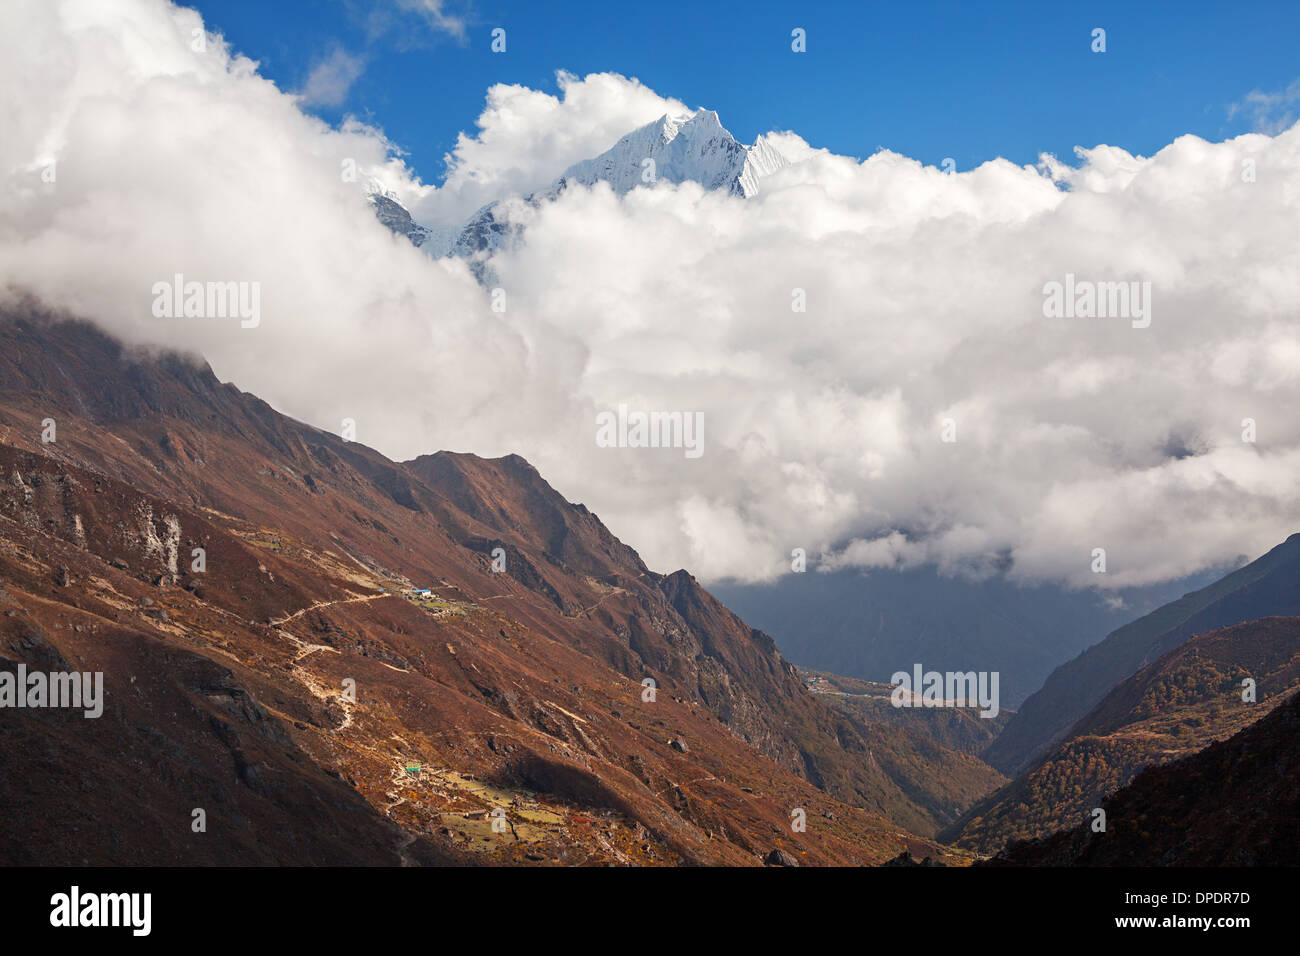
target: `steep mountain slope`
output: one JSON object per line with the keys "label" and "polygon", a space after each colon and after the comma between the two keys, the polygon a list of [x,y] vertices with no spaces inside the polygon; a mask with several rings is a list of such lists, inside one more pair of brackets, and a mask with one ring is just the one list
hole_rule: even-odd
{"label": "steep mountain slope", "polygon": [[[616,540],[588,509],[566,503],[525,460],[514,455],[492,461],[442,452],[409,462],[410,469],[443,495],[449,506],[434,501],[430,506],[457,541],[484,554],[502,548],[508,571],[544,593],[561,609],[575,609],[580,599],[567,593],[563,575],[576,571],[594,582],[603,595],[590,614],[627,641],[584,644],[583,651],[623,671],[633,658],[651,662],[690,687],[748,741],[780,754],[785,746],[781,741],[792,727],[824,740],[821,719],[805,712],[788,664],[772,669],[776,649],[767,636],[741,625],[733,641],[718,644],[707,636],[736,629],[740,621],[706,592],[685,571],[664,577],[649,572],[634,551]],[[936,719],[932,712],[894,711],[883,719],[826,697],[833,709],[850,718],[834,731],[841,745],[880,770],[889,781],[879,809],[926,835],[952,821],[975,800],[1004,783],[1005,778],[973,757],[935,744],[923,730]],[[799,759],[819,786],[848,787],[859,793],[870,792],[826,767],[819,753],[804,753]],[[688,630],[671,623],[665,631],[643,612],[665,596]],[[697,647],[692,643],[693,661],[685,670],[673,644],[703,638]],[[748,700],[764,702],[763,709],[737,699],[738,676],[745,682]],[[648,596],[628,605],[646,583],[657,585]],[[764,652],[738,654],[736,649],[753,648],[756,643]],[[531,564],[528,555],[543,555],[544,562]],[[503,530],[496,536],[485,535],[487,526]]]}
{"label": "steep mountain slope", "polygon": [[[409,470],[442,493],[446,502],[427,502],[454,540],[482,556],[499,548],[505,553],[506,577],[541,595],[559,612],[593,621],[598,627],[569,636],[582,651],[627,674],[662,672],[717,714],[735,733],[818,785],[897,813],[890,785],[872,762],[869,749],[853,723],[821,706],[805,692],[793,668],[779,657],[771,638],[746,626],[681,570],[665,577],[649,570],[584,507],[565,502],[525,460],[514,456],[488,462],[474,456],[440,453],[411,461]],[[519,607],[521,618],[531,622],[531,608]],[[926,823],[914,817],[912,825],[924,828]],[[841,750],[856,756],[846,761]]]}
{"label": "steep mountain slope", "polygon": [[[934,829],[934,819],[877,765],[861,724],[818,703],[765,635],[744,625],[684,572],[656,575],[581,505],[569,505],[522,459],[439,454],[404,464],[292,420],[181,357],[132,355],[84,323],[49,322],[29,310],[0,322],[0,578],[5,590],[7,661],[64,660],[105,674],[105,715],[99,723],[61,712],[0,711],[8,771],[0,780],[8,859],[106,862],[128,840],[133,862],[434,862],[467,859],[506,862],[758,863],[777,848],[806,863],[881,862],[909,849],[916,857],[952,854],[899,828]],[[333,814],[306,835],[303,824],[320,804]],[[207,835],[189,831],[193,808],[206,809]],[[180,829],[150,829],[145,822],[156,811]],[[57,421],[57,440],[42,444],[42,420]],[[791,830],[792,812],[806,811],[807,831]],[[97,783],[91,804],[81,796],[86,773]],[[206,570],[192,568],[194,548],[205,548]],[[80,843],[52,838],[80,826]]]}
{"label": "steep mountain slope", "polygon": [[1192,636],[1205,631],[1271,615],[1290,616],[1300,615],[1300,535],[1293,535],[1265,555],[1225,577],[1120,628],[1070,662],[1056,668],[1039,691],[1026,700],[1004,732],[983,755],[985,760],[1005,773],[1016,774],[1059,739],[1117,683]]}
{"label": "steep mountain slope", "polygon": [[[1003,708],[996,717],[981,717],[978,707],[902,708],[894,706],[891,700],[894,685],[846,677],[826,672],[797,668],[807,687],[837,709],[854,714],[869,725],[903,727],[918,731],[944,749],[970,755],[979,755],[1005,726],[1015,712]],[[994,769],[985,765],[992,779],[1004,777]]]}
{"label": "steep mountain slope", "polygon": [[408,210],[394,199],[380,193],[372,193],[369,198],[379,221],[395,233],[407,237],[417,248],[429,240],[432,234],[431,230],[414,222]]}
{"label": "steep mountain slope", "polygon": [[[971,808],[942,838],[973,852],[992,853],[1010,841],[1040,837],[1082,821],[1107,796],[1130,782],[1143,768],[1173,761],[1228,737],[1267,714],[1300,686],[1300,618],[1274,617],[1196,635],[1118,685],[1049,752],[1004,789]],[[1242,701],[1242,679],[1255,680],[1256,700],[1252,704]]]}
{"label": "steep mountain slope", "polygon": [[1294,866],[1300,849],[1300,763],[1295,742],[1300,735],[1300,695],[1294,693],[1269,714],[1228,739],[1175,762],[1145,770],[1127,786],[1101,803],[1106,813],[1106,830],[1096,834],[1088,824],[1059,832],[1043,839],[1015,844],[986,865],[1001,866]]}
{"label": "steep mountain slope", "polygon": [[974,802],[1004,785],[1007,778],[975,756],[1011,715],[1005,711],[996,718],[980,718],[977,708],[897,708],[891,702],[892,686],[799,669],[807,687],[829,705],[865,725],[865,734],[880,766],[902,789],[925,806],[940,823],[951,823]]}

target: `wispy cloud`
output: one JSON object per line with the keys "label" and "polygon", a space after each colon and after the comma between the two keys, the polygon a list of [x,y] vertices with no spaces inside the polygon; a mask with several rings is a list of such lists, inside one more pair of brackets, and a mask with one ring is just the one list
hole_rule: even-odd
{"label": "wispy cloud", "polygon": [[459,40],[465,40],[467,33],[467,22],[464,16],[450,13],[444,0],[397,0],[398,7],[404,11],[418,15],[435,31],[444,32]]}
{"label": "wispy cloud", "polygon": [[300,93],[304,104],[311,105],[336,106],[344,101],[353,84],[365,70],[364,57],[350,54],[341,47],[336,47],[314,64]]}
{"label": "wispy cloud", "polygon": [[1300,78],[1296,78],[1284,89],[1272,92],[1256,90],[1250,92],[1241,100],[1230,105],[1228,109],[1228,119],[1234,119],[1239,114],[1245,114],[1250,120],[1255,131],[1275,135],[1293,126],[1300,117]]}
{"label": "wispy cloud", "polygon": [[453,13],[445,0],[382,0],[369,8],[369,13],[365,20],[367,40],[366,51],[351,53],[337,43],[323,56],[314,63],[299,94],[305,106],[338,106],[345,101],[352,86],[363,73],[375,47],[394,44],[401,49],[424,45],[439,35],[450,36],[460,43],[466,43],[468,22],[464,15]]}

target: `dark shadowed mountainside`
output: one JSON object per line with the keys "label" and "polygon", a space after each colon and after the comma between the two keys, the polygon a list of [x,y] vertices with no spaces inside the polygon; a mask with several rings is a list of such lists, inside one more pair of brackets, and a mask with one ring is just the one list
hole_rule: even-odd
{"label": "dark shadowed mountainside", "polygon": [[[1194,636],[1119,684],[1056,745],[1005,788],[972,807],[940,838],[974,852],[993,853],[1010,841],[1041,837],[1089,818],[1091,811],[1148,766],[1168,763],[1228,737],[1265,716],[1300,685],[1300,618],[1265,618]],[[1243,681],[1254,681],[1255,701],[1243,701]]]}
{"label": "dark shadowed mountainside", "polygon": [[1228,739],[1175,762],[1144,770],[1134,781],[1101,803],[1106,813],[1106,831],[1094,833],[1089,825],[1072,828],[1039,840],[1016,844],[986,865],[1049,866],[1294,866],[1300,849],[1300,762],[1295,749],[1300,730],[1300,695],[1294,694],[1269,714]]}
{"label": "dark shadowed mountainside", "polygon": [[1120,681],[1198,633],[1271,615],[1300,616],[1300,535],[1293,535],[1265,555],[1221,579],[1120,628],[1070,662],[1057,668],[1039,691],[1025,701],[1004,732],[984,754],[984,759],[1008,775],[1017,774],[1061,737]]}

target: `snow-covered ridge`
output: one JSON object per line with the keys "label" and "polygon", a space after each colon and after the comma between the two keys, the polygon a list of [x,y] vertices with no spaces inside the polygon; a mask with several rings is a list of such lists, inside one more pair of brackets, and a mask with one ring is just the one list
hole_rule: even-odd
{"label": "snow-covered ridge", "polygon": [[597,157],[575,164],[561,176],[561,180],[591,185],[606,181],[620,196],[638,186],[662,180],[672,183],[694,181],[709,189],[720,189],[749,198],[759,191],[759,179],[785,164],[785,160],[761,139],[753,146],[742,145],[721,125],[716,111],[700,110],[686,117],[665,116],[623,137],[609,150]]}
{"label": "snow-covered ridge", "polygon": [[517,240],[523,229],[511,217],[510,210],[521,202],[535,207],[556,197],[571,184],[593,185],[603,181],[621,196],[640,186],[650,187],[661,181],[676,184],[689,181],[747,199],[759,193],[762,179],[789,163],[761,137],[751,147],[740,143],[721,124],[716,111],[702,109],[683,116],[666,115],[626,135],[604,153],[571,166],[548,187],[522,198],[502,199],[485,205],[459,230],[430,230],[410,220],[410,227],[388,208],[389,199],[378,211],[386,225],[408,236],[432,256],[482,257]]}
{"label": "snow-covered ridge", "polygon": [[415,222],[408,211],[394,199],[380,192],[370,192],[369,199],[375,210],[376,218],[394,232],[406,236],[418,248],[431,237],[432,231]]}

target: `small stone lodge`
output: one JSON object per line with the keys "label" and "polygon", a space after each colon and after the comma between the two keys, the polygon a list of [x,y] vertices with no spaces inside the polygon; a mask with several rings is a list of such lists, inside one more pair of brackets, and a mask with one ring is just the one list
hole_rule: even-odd
{"label": "small stone lodge", "polygon": [[417,589],[412,589],[411,593],[415,596],[431,596],[431,589]]}

